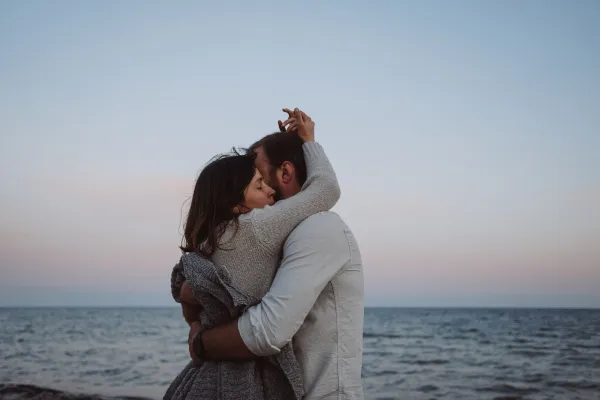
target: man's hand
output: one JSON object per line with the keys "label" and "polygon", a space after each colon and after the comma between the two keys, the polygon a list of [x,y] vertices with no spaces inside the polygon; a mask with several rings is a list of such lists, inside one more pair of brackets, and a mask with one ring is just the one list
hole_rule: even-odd
{"label": "man's hand", "polygon": [[238,319],[229,322],[207,330],[203,330],[200,324],[196,322],[191,325],[189,338],[190,348],[190,355],[196,364],[198,359],[193,352],[193,338],[200,332],[202,332],[203,358],[207,360],[232,361],[250,360],[258,357],[249,350],[241,337],[238,327]]}
{"label": "man's hand", "polygon": [[289,118],[285,122],[278,121],[281,132],[290,131],[295,131],[302,140],[304,142],[314,141],[314,132],[315,124],[310,117],[300,110],[297,107],[293,112],[288,109],[284,109],[282,110],[288,114]]}
{"label": "man's hand", "polygon": [[188,339],[189,352],[194,365],[198,367],[202,364],[202,360],[198,357],[194,351],[193,344],[195,337],[203,331],[203,327],[199,321],[195,321],[191,323],[190,328]]}

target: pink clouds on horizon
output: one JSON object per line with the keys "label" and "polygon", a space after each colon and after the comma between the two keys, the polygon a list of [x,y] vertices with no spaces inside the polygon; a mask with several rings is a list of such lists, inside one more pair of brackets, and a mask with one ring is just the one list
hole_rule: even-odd
{"label": "pink clouds on horizon", "polygon": [[[166,281],[169,269],[178,257],[182,218],[187,210],[186,200],[193,190],[193,181],[177,177],[159,176],[137,178],[126,176],[117,179],[88,181],[77,179],[57,178],[41,182],[37,189],[44,202],[38,210],[16,209],[19,223],[0,228],[2,262],[1,269],[3,281],[15,284],[26,282],[54,286],[66,283],[109,289],[126,288],[133,281],[148,287],[161,287]],[[391,208],[367,209],[359,206],[360,194],[351,186],[337,209],[346,218],[358,237],[365,261],[366,286],[372,290],[436,292],[521,291],[554,292],[564,290],[591,293],[600,281],[600,253],[583,240],[586,247],[574,247],[570,241],[562,247],[527,242],[533,233],[516,232],[511,237],[499,227],[490,226],[484,237],[470,227],[475,221],[464,219],[466,210],[457,208],[459,204],[437,201],[417,193],[398,199]],[[389,212],[394,212],[394,219],[389,218]]]}

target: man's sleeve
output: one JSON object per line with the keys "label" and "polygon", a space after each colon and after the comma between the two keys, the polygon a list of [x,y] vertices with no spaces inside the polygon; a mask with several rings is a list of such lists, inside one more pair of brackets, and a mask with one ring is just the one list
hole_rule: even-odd
{"label": "man's sleeve", "polygon": [[249,308],[238,320],[238,328],[242,339],[250,351],[259,356],[266,356],[278,353],[282,347],[291,341],[324,288],[350,259],[350,251],[343,224],[337,215],[332,213],[321,213],[308,218],[289,236],[286,242],[283,260],[270,289],[259,304]]}

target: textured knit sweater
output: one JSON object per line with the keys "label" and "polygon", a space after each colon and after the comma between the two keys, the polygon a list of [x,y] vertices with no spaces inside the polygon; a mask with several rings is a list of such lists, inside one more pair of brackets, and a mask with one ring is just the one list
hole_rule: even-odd
{"label": "textured knit sweater", "polygon": [[[241,315],[246,308],[257,303],[268,290],[279,265],[283,243],[291,231],[306,218],[316,213],[331,209],[340,197],[340,190],[334,171],[321,146],[315,142],[307,142],[303,146],[307,169],[307,180],[299,194],[272,205],[241,215],[237,223],[230,223],[220,241],[221,248],[214,253],[211,263],[194,254],[186,254],[174,268],[171,283],[173,296],[178,301],[180,285],[186,280],[203,306],[201,322],[209,328],[224,323]],[[205,361],[200,367],[195,367],[190,363],[177,377],[165,394],[165,399],[221,399],[226,400],[249,399],[287,399],[302,398],[303,392],[299,367],[290,344],[286,345],[278,355],[250,361],[230,362]]]}

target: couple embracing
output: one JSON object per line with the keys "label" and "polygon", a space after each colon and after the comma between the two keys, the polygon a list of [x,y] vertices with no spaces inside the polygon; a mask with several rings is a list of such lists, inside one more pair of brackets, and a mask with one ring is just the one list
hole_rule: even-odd
{"label": "couple embracing", "polygon": [[363,398],[361,379],[363,319],[364,315],[362,260],[356,240],[348,227],[338,215],[330,211],[340,197],[340,188],[334,171],[322,147],[314,139],[314,122],[302,111],[284,109],[289,119],[279,123],[280,131],[266,136],[251,146],[247,152],[218,156],[203,169],[196,182],[181,248],[184,254],[171,273],[172,296],[182,305],[184,317],[190,326],[188,345],[191,361],[175,379],[164,396],[166,400],[219,399],[322,399],[351,400]]}

